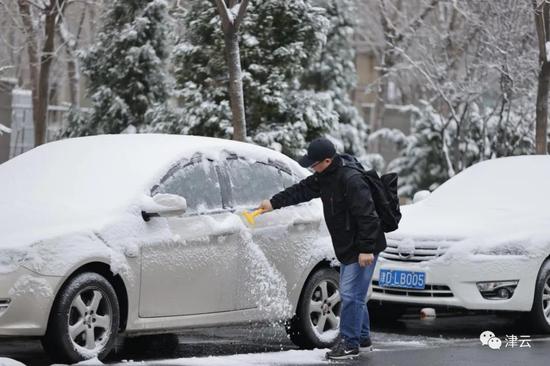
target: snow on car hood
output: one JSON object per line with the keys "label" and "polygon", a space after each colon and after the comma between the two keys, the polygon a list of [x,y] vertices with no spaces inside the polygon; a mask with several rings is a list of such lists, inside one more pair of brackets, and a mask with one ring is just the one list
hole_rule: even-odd
{"label": "snow on car hood", "polygon": [[232,141],[204,137],[154,134],[139,134],[135,135],[102,135],[62,140],[40,146],[0,165],[0,231],[2,235],[0,248],[17,248],[45,238],[60,236],[66,233],[87,230],[97,230],[117,220],[129,221],[127,215],[138,216],[152,186],[157,182],[173,163],[184,157],[189,157],[196,152],[202,152],[208,158],[219,159],[219,151],[226,149],[252,159],[263,161],[275,156],[287,165],[302,169],[297,163],[282,154],[255,145]]}
{"label": "snow on car hood", "polygon": [[521,245],[526,251],[534,252],[548,246],[550,241],[550,196],[548,186],[550,179],[550,156],[519,156],[492,160],[479,163],[458,174],[434,191],[428,198],[415,204],[402,207],[403,216],[399,229],[388,236],[389,240],[400,242],[406,240],[414,242],[438,241],[452,246],[455,251],[473,250],[502,245],[515,246]]}

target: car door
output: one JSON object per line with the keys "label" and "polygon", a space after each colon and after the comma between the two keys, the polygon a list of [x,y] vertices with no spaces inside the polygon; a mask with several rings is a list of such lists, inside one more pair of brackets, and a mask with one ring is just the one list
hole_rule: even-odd
{"label": "car door", "polygon": [[143,246],[142,251],[142,270],[140,300],[140,316],[145,317],[174,316],[211,313],[236,310],[236,301],[237,279],[235,275],[238,262],[239,231],[242,225],[237,217],[224,205],[219,169],[212,161],[196,157],[190,161],[184,162],[173,168],[153,190],[151,194],[164,193],[178,194],[187,200],[188,209],[183,217],[155,218],[159,220],[166,220],[174,240]]}
{"label": "car door", "polygon": [[[317,237],[322,216],[319,208],[314,207],[314,203],[308,202],[275,210],[257,217],[254,225],[250,227],[252,245],[242,247],[249,252],[241,254],[242,268],[250,269],[245,273],[238,299],[238,307],[245,308],[256,306],[261,302],[278,301],[282,299],[264,299],[274,294],[265,294],[265,280],[285,287],[284,292],[294,287],[303,269],[303,260],[311,254],[311,246]],[[231,199],[230,204],[239,212],[245,209],[250,210],[256,208],[261,200],[268,199],[285,188],[297,182],[297,178],[290,170],[279,163],[251,161],[236,156],[232,156],[227,159],[225,166],[231,183]],[[266,268],[257,268],[262,265]]]}

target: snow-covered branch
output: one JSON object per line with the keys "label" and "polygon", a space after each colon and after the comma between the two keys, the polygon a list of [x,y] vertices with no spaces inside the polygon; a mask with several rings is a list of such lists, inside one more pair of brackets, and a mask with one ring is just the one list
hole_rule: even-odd
{"label": "snow-covered branch", "polygon": [[5,133],[11,133],[11,129],[7,127],[0,123],[0,135],[1,135]]}

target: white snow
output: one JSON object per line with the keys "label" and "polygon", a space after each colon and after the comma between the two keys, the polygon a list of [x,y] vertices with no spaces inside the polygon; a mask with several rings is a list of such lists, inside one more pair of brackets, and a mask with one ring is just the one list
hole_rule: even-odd
{"label": "white snow", "polygon": [[[72,364],[72,366],[81,365],[103,365],[104,363],[100,361],[97,357],[92,357],[92,358]],[[66,366],[68,365],[62,364],[53,364],[49,366]]]}
{"label": "white snow", "polygon": [[26,294],[33,294],[34,296],[38,296],[48,298],[53,296],[53,290],[49,284],[45,279],[41,277],[37,277],[29,275],[24,275],[19,278],[8,292],[8,296],[13,297],[20,296]]}
{"label": "white snow", "polygon": [[0,135],[2,135],[4,133],[11,133],[11,129],[0,123]]}
{"label": "white snow", "polygon": [[292,307],[288,299],[287,288],[286,282],[282,274],[270,263],[265,254],[258,245],[252,240],[252,236],[249,231],[242,230],[240,235],[246,245],[245,255],[247,258],[246,263],[251,267],[246,269],[246,273],[250,275],[250,280],[246,287],[250,289],[252,295],[257,301],[258,310],[266,314],[270,315],[272,319],[284,319],[289,318],[292,314]]}
{"label": "white snow", "polygon": [[[202,357],[184,358],[169,360],[162,360],[151,362],[151,364],[160,365],[203,366],[215,365],[236,366],[271,365],[310,365],[324,363],[329,363],[325,358],[325,353],[329,350],[325,349],[316,349],[314,350],[293,350],[278,352],[247,354],[242,354],[227,356],[216,356]],[[125,365],[132,366],[142,364],[141,362],[129,362],[127,363],[119,364],[119,366]]]}
{"label": "white snow", "polygon": [[546,42],[545,45],[546,57],[546,61],[549,62],[550,62],[550,42]]}
{"label": "white snow", "polygon": [[398,242],[402,245],[433,241],[450,247],[449,253],[456,252],[457,256],[468,252],[483,251],[506,247],[508,252],[519,254],[539,255],[550,248],[550,210],[550,197],[547,193],[550,179],[550,156],[519,156],[491,160],[476,164],[455,176],[437,189],[428,197],[417,203],[402,207],[403,217],[399,228],[396,232],[389,234],[389,239]]}
{"label": "white snow", "polygon": [[[0,273],[8,273],[17,269],[20,264],[37,273],[54,276],[65,275],[64,268],[85,258],[109,258],[112,273],[123,273],[128,281],[137,280],[128,263],[127,257],[137,257],[141,246],[151,243],[181,241],[171,231],[166,220],[155,220],[145,223],[141,216],[141,210],[159,205],[150,196],[150,190],[176,162],[200,152],[206,158],[217,160],[225,158],[225,152],[237,153],[252,162],[274,159],[305,176],[309,173],[291,159],[279,153],[254,145],[232,141],[190,136],[129,134],[125,135],[106,135],[65,140],[43,145],[0,166],[0,191],[7,193],[0,197],[0,231],[4,234],[0,243]],[[195,235],[210,235],[237,229],[243,242],[241,255],[247,264],[247,285],[259,310],[268,314],[271,319],[288,318],[291,310],[284,276],[271,262],[264,248],[253,241],[250,229],[243,221],[239,211],[223,220],[204,215],[190,231]],[[298,264],[305,266],[311,258],[321,259],[334,257],[328,232],[324,232],[320,239],[306,246],[299,243],[283,244],[283,256],[300,257]],[[10,291],[10,295],[32,292],[39,296],[53,296],[53,291],[46,282],[32,276],[24,276],[18,280]],[[267,215],[258,216],[256,229],[268,222],[279,229],[278,244],[288,239],[288,212],[277,210]],[[320,201],[296,212],[295,220],[322,220]]]}
{"label": "white snow", "polygon": [[221,158],[216,149],[221,147],[259,161],[266,161],[274,156],[283,163],[296,169],[302,169],[295,161],[283,155],[258,146],[233,141],[191,136],[148,134],[132,135],[106,135],[69,139],[45,144],[0,165],[0,228],[1,235],[0,248],[5,255],[0,256],[0,272],[12,270],[15,261],[25,259],[32,253],[29,246],[71,234],[83,237],[93,237],[97,234],[112,247],[120,246],[125,250],[135,251],[135,239],[146,238],[152,235],[169,235],[161,224],[144,226],[140,214],[142,207],[152,204],[149,191],[176,161],[200,151],[207,158],[217,160]]}
{"label": "white snow", "polygon": [[9,358],[1,357],[0,358],[0,366],[24,366],[26,365],[20,362]]}
{"label": "white snow", "polygon": [[102,365],[103,363],[96,357],[74,364],[77,365]]}

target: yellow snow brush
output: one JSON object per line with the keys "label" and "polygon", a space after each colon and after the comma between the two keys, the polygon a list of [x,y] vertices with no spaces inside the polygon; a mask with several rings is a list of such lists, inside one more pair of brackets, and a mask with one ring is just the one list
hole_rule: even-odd
{"label": "yellow snow brush", "polygon": [[244,211],[242,214],[250,225],[254,225],[255,223],[255,217],[261,214],[265,211],[262,207],[251,212]]}

